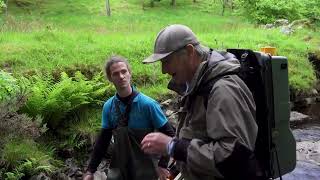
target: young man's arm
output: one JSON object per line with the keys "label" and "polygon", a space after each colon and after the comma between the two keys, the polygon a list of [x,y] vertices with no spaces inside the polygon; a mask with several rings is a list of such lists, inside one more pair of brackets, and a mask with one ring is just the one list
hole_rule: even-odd
{"label": "young man's arm", "polygon": [[84,175],[84,179],[86,180],[93,179],[93,175],[97,169],[103,157],[105,152],[106,152],[111,140],[112,134],[112,129],[109,124],[108,121],[108,117],[107,115],[110,110],[112,100],[110,99],[104,104],[102,112],[102,127],[100,132],[95,143],[93,151],[91,155],[86,174]]}
{"label": "young man's arm", "polygon": [[112,129],[108,129],[102,128],[100,133],[98,136],[94,146],[93,152],[92,152],[90,160],[87,171],[94,173],[99,165],[110,143],[110,142],[112,135]]}

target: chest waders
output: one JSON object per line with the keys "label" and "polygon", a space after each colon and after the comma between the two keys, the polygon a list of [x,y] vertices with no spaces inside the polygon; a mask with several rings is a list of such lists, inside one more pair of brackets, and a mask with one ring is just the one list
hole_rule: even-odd
{"label": "chest waders", "polygon": [[134,129],[128,128],[128,123],[132,100],[136,97],[138,93],[134,91],[127,105],[124,113],[121,114],[119,104],[116,103],[116,111],[119,116],[118,125],[112,132],[114,140],[114,147],[111,160],[111,163],[108,171],[107,180],[155,180],[159,178],[156,171],[155,163],[152,159],[150,155],[145,154],[141,149],[140,144],[144,136],[153,131],[153,129]]}

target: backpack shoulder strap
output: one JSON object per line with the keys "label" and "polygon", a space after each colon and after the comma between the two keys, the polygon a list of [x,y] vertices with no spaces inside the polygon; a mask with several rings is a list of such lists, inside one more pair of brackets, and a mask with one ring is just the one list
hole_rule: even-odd
{"label": "backpack shoulder strap", "polygon": [[204,105],[206,109],[207,107],[208,101],[208,97],[213,87],[217,81],[223,78],[228,75],[238,75],[238,72],[226,72],[228,73],[224,73],[217,76],[204,84],[200,84],[198,89],[195,94],[195,95],[202,96],[204,99]]}
{"label": "backpack shoulder strap", "polygon": [[[204,105],[206,109],[207,107],[208,101],[208,97],[215,83],[219,80],[225,76],[239,74],[239,72],[225,72],[227,73],[223,73],[217,76],[205,83],[203,83],[201,82],[198,89],[194,95],[202,96],[204,99]],[[215,64],[217,64],[220,62],[228,59],[228,54],[230,54],[229,52],[225,51],[219,51],[215,50],[216,54],[218,53],[219,54],[225,58],[217,57],[219,59],[213,63]],[[206,77],[203,79],[206,79],[209,75],[211,71],[211,67],[212,68],[215,66],[211,64],[210,68],[207,62],[206,66],[207,66],[203,76]],[[210,49],[210,55],[209,59],[208,60],[212,57],[211,56],[214,56],[213,49]]]}

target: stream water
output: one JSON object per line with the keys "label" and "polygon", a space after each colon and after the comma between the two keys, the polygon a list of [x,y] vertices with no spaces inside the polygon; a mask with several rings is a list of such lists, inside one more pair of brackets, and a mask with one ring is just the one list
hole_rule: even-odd
{"label": "stream water", "polygon": [[297,144],[296,148],[297,156],[297,163],[296,167],[293,172],[290,173],[283,176],[283,180],[320,180],[320,123],[308,123],[296,128],[292,130]]}

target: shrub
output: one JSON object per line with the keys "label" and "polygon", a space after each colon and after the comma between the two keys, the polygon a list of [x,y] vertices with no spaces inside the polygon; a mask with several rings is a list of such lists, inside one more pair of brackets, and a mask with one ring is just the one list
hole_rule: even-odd
{"label": "shrub", "polygon": [[17,112],[25,103],[27,94],[26,87],[27,85],[23,78],[18,81],[8,73],[0,71],[0,96],[1,100],[0,105],[0,148],[4,141],[16,137],[24,137],[35,138],[39,137],[41,133],[45,131],[45,128],[40,128],[41,118],[37,117],[33,119],[29,117],[25,114],[20,114]]}
{"label": "shrub", "polygon": [[12,98],[19,90],[19,85],[17,80],[9,73],[5,72],[1,70],[0,71],[0,103],[3,102],[4,102]]}
{"label": "shrub", "polygon": [[6,172],[2,172],[6,179],[15,179],[13,178],[19,179],[23,177],[29,177],[37,174],[41,172],[50,173],[57,169],[57,168],[63,164],[61,162],[54,159],[53,156],[53,149],[46,147],[42,147],[37,144],[32,140],[24,139],[14,139],[5,144],[4,149],[3,148],[2,158],[5,162],[5,168]]}
{"label": "shrub", "polygon": [[34,5],[38,5],[42,0],[14,0],[14,3],[21,7],[25,7],[23,8],[28,7]]}
{"label": "shrub", "polygon": [[304,3],[304,8],[302,14],[307,18],[311,19],[313,21],[319,22],[320,20],[320,2],[315,0],[302,0],[303,5]]}
{"label": "shrub", "polygon": [[[41,122],[41,118],[32,119],[25,114],[20,114],[17,112],[21,106],[25,104],[27,92],[25,86],[22,82],[15,79],[9,74],[4,72],[0,72],[0,84],[1,88],[0,92],[1,96],[0,109],[0,154],[1,158],[0,165],[1,168],[0,173],[0,179],[19,179],[29,173],[30,169],[25,169],[31,165],[36,169],[43,171],[46,166],[44,166],[36,159],[32,156],[38,154],[29,146],[34,147],[34,144],[26,146],[23,145],[23,143],[13,143],[15,139],[20,139],[20,141],[25,141],[22,139],[31,139],[28,141],[33,141],[32,139],[38,138],[46,129],[45,127],[40,127]],[[25,159],[26,157],[31,158],[29,159]],[[25,161],[21,164],[18,164],[23,161]],[[23,152],[30,151],[27,153]]]}
{"label": "shrub", "polygon": [[20,106],[23,100],[19,100],[17,101],[10,101],[10,104],[5,105],[7,106],[0,105],[0,121],[1,119],[0,128],[0,148],[3,143],[3,141],[16,137],[32,138],[34,139],[38,137],[44,132],[45,132],[46,128],[45,126],[41,127],[41,118],[36,118],[38,119],[34,120],[26,115],[27,114],[20,114],[16,112],[11,111],[11,106]]}
{"label": "shrub", "polygon": [[274,0],[236,0],[235,3],[239,11],[253,21],[260,23],[269,23],[273,22],[277,19],[281,19],[284,18],[292,21],[298,19],[305,18],[319,17],[319,3],[315,0],[280,0],[282,1]]}
{"label": "shrub", "polygon": [[6,7],[6,3],[5,5],[4,0],[0,0],[0,13],[2,13],[3,9],[7,8]]}
{"label": "shrub", "polygon": [[101,73],[101,67],[96,65],[86,64],[72,64],[74,65],[63,67],[57,68],[52,70],[52,75],[54,80],[57,81],[60,79],[61,75],[61,73],[65,72],[69,77],[73,77],[75,76],[77,72],[79,72],[85,76],[88,80],[92,80],[95,76],[97,73],[98,75],[100,71]]}
{"label": "shrub", "polygon": [[97,109],[98,108],[94,108],[90,109],[82,110],[78,112],[78,116],[79,118],[74,122],[72,126],[68,126],[68,130],[64,131],[64,136],[69,138],[63,143],[60,143],[63,145],[62,148],[66,148],[79,149],[88,145],[92,145],[94,141],[94,139],[97,133],[101,128],[101,108]]}

